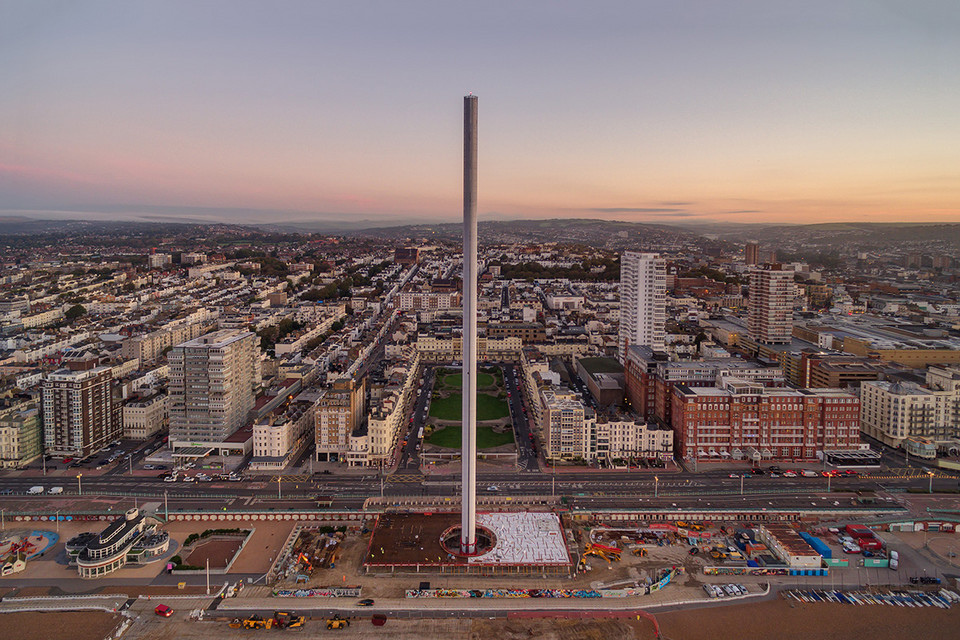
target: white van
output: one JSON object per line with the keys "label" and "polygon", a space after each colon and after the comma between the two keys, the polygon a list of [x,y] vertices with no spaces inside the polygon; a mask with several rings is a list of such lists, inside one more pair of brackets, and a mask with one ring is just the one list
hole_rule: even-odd
{"label": "white van", "polygon": [[816,472],[809,470],[802,470],[801,473],[802,476],[807,478],[812,477],[817,477],[818,474]]}
{"label": "white van", "polygon": [[891,549],[889,559],[889,568],[892,570],[897,570],[899,565],[899,555],[897,551]]}
{"label": "white van", "polygon": [[33,486],[26,492],[29,494],[40,494],[44,492],[44,487],[42,486]]}
{"label": "white van", "polygon": [[63,487],[59,486],[55,486],[57,487],[52,487],[49,492],[51,494],[59,494],[63,493]]}

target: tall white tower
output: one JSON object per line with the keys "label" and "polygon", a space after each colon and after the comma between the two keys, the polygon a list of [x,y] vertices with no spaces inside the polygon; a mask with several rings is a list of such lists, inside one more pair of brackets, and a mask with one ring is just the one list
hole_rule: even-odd
{"label": "tall white tower", "polygon": [[663,350],[665,342],[666,261],[656,253],[624,252],[621,257],[620,292],[620,324],[618,345],[620,361],[625,359],[627,345],[645,345],[658,350]]}
{"label": "tall white tower", "polygon": [[472,554],[476,552],[476,398],[477,376],[477,266],[478,262],[477,227],[477,129],[478,99],[472,94],[464,97],[464,144],[463,205],[464,209],[463,246],[463,327],[462,331],[463,357],[462,398],[462,493],[461,506],[462,512],[460,549],[463,554]]}

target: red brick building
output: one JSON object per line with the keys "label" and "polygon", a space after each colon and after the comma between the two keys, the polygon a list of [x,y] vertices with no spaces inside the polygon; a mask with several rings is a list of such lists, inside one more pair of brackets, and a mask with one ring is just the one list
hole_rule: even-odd
{"label": "red brick building", "polygon": [[706,387],[694,388],[680,384],[674,386],[672,401],[672,426],[676,434],[676,453],[687,460],[707,461],[742,460],[783,460],[812,461],[817,459],[818,452],[854,450],[859,448],[860,420],[860,401],[856,396],[837,389],[800,389],[766,388],[757,383],[729,377],[723,387]]}

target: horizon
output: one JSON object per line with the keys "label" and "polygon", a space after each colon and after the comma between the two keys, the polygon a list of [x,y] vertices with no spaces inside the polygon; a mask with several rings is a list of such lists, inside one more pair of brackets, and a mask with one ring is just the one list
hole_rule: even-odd
{"label": "horizon", "polygon": [[931,1],[900,9],[896,4],[839,7],[825,0],[801,5],[741,0],[718,7],[704,0],[680,7],[652,2],[533,3],[520,6],[373,2],[362,7],[332,3],[121,2],[109,0],[68,5],[51,2],[6,5],[0,32],[8,63],[0,69],[0,119],[13,124],[0,134],[0,215],[48,219],[83,219],[252,224],[328,224],[386,226],[455,222],[460,216],[460,96],[479,95],[479,220],[578,218],[672,225],[960,221],[960,154],[948,141],[960,137],[960,71],[949,62],[960,54],[960,7]]}

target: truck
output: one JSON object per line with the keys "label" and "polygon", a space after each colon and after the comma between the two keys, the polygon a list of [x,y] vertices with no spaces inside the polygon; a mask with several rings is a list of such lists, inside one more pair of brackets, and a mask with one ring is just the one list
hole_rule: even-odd
{"label": "truck", "polygon": [[27,492],[27,493],[32,495],[41,494],[44,492],[44,487],[39,485],[30,488]]}

